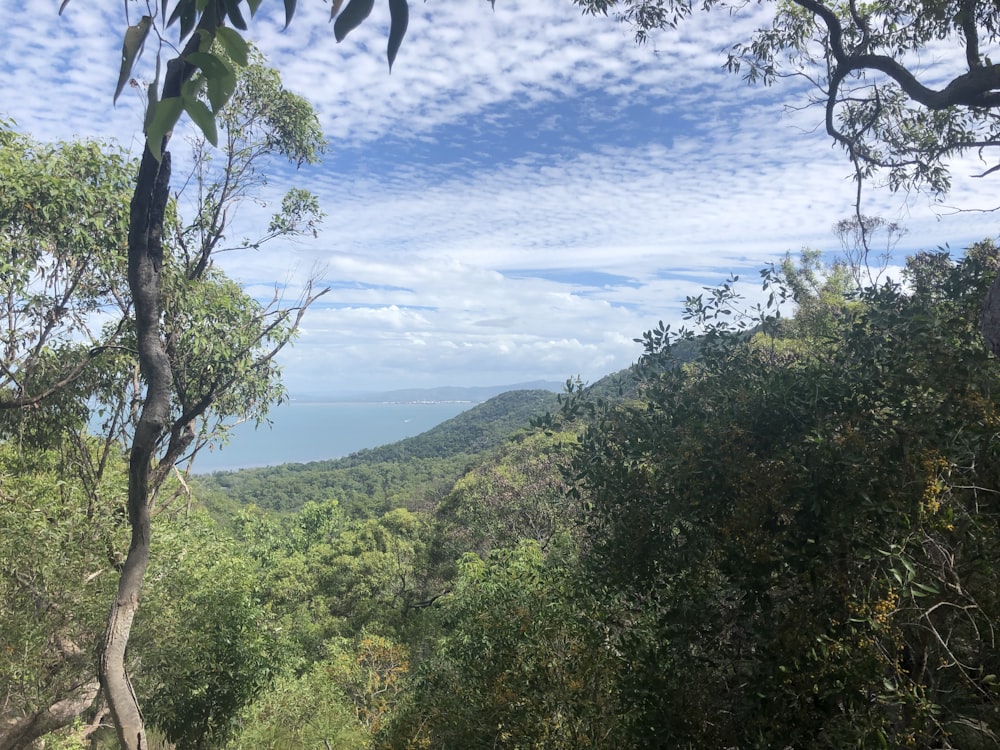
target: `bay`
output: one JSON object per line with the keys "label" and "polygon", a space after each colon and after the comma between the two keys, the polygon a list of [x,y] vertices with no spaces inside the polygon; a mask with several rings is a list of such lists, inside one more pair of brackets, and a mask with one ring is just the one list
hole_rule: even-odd
{"label": "bay", "polygon": [[393,403],[327,403],[291,402],[274,408],[269,415],[273,425],[244,423],[235,427],[226,446],[200,452],[194,463],[193,473],[208,473],[282,464],[325,460],[343,457],[359,450],[386,445],[424,432],[474,406],[472,402]]}

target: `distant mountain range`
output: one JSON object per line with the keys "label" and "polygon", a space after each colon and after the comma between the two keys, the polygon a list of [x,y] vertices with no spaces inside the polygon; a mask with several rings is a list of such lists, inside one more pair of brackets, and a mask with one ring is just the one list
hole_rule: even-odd
{"label": "distant mountain range", "polygon": [[327,403],[413,403],[460,402],[481,403],[505,392],[525,390],[546,390],[560,393],[565,383],[556,381],[533,381],[511,385],[471,387],[451,386],[431,388],[403,389],[384,392],[369,392],[339,395],[301,394],[293,394],[291,400]]}

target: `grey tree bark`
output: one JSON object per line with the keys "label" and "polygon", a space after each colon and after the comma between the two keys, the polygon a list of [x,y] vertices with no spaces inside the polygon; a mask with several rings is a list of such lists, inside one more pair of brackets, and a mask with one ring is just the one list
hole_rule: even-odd
{"label": "grey tree bark", "polygon": [[1000,275],[998,275],[987,294],[983,304],[980,329],[987,346],[996,356],[1000,357]]}
{"label": "grey tree bark", "polygon": [[[128,554],[121,570],[117,595],[112,605],[99,660],[99,676],[115,726],[120,746],[126,750],[146,750],[148,746],[142,713],[126,669],[125,657],[133,622],[139,608],[144,576],[149,561],[151,489],[159,477],[153,478],[153,460],[161,437],[170,425],[171,365],[161,334],[160,318],[162,294],[163,230],[170,183],[171,161],[166,147],[170,137],[168,132],[161,146],[162,159],[158,163],[147,145],[142,157],[131,204],[128,243],[128,281],[134,310],[139,364],[146,386],[145,398],[135,432],[129,458],[128,515],[131,531],[131,541]],[[192,75],[193,67],[184,61],[184,56],[196,51],[201,37],[195,34],[182,53],[168,64],[161,97],[179,96],[182,82]]]}
{"label": "grey tree bark", "polygon": [[68,695],[37,713],[4,720],[0,724],[0,750],[19,750],[32,746],[35,741],[47,734],[70,724],[93,705],[99,692],[99,682],[94,679],[79,686]]}

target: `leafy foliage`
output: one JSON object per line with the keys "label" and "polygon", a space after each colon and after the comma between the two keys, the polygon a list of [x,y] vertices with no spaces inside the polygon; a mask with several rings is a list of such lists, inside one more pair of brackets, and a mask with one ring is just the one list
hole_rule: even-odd
{"label": "leafy foliage", "polygon": [[319,501],[334,498],[349,514],[362,516],[382,512],[400,506],[416,509],[434,505],[449,492],[455,481],[476,464],[480,456],[500,447],[515,430],[527,427],[531,418],[555,406],[556,396],[548,391],[528,390],[502,394],[472,408],[420,435],[377,448],[360,451],[343,459],[212,474],[198,477],[196,483],[210,507],[217,508],[254,504],[261,508],[282,511],[296,510],[308,499]]}
{"label": "leafy foliage", "polygon": [[79,402],[94,388],[93,380],[81,379],[88,367],[108,360],[110,350],[121,344],[121,326],[102,327],[102,323],[122,315],[129,302],[119,294],[124,275],[123,242],[127,225],[129,186],[134,165],[119,152],[96,142],[38,144],[20,134],[0,130],[0,320],[0,436],[20,435],[23,440],[33,436],[43,444],[64,429],[80,428],[87,416]]}
{"label": "leafy foliage", "polygon": [[285,675],[277,682],[274,689],[266,694],[248,710],[243,719],[240,731],[226,746],[232,750],[256,750],[260,748],[273,748],[277,750],[294,750],[307,747],[353,748],[360,750],[369,746],[369,738],[360,723],[349,700],[340,686],[331,679],[326,665],[318,663],[301,676]]}
{"label": "leafy foliage", "polygon": [[483,555],[494,549],[515,547],[524,540],[533,540],[545,551],[552,539],[574,528],[580,510],[567,494],[569,488],[563,476],[563,470],[576,444],[575,433],[557,434],[536,434],[513,440],[494,457],[490,457],[458,481],[438,510],[438,517],[448,524],[450,541],[460,547],[459,552],[473,551]]}
{"label": "leafy foliage", "polygon": [[[263,0],[238,0],[174,0],[150,5],[150,12],[126,28],[123,38],[120,67],[113,100],[116,101],[133,75],[146,44],[152,39],[157,44],[155,76],[147,85],[147,111],[144,128],[149,149],[157,161],[161,161],[163,144],[185,111],[212,145],[218,144],[217,121],[237,86],[241,67],[247,65],[249,46],[242,33],[248,31],[248,21],[258,14]],[[374,6],[374,0],[336,0],[330,7],[336,41],[340,42],[369,16]],[[407,31],[409,16],[408,0],[389,0],[390,24],[387,49],[388,64],[391,69]],[[183,50],[166,65],[168,78],[172,67],[178,76],[161,87],[161,58],[172,54],[164,50]],[[297,0],[283,0],[285,27],[291,23],[296,10]],[[63,0],[59,10],[61,15],[70,1]],[[220,54],[212,47],[217,40],[222,49]],[[177,36],[170,38],[174,28]]]}
{"label": "leafy foliage", "polygon": [[106,478],[95,493],[88,492],[85,483],[67,481],[73,469],[65,464],[66,456],[57,450],[27,451],[8,441],[0,444],[0,686],[0,741],[5,747],[10,740],[28,743],[38,736],[38,725],[46,732],[60,725],[45,727],[47,710],[56,703],[81,701],[80,711],[91,705],[98,691],[92,656],[103,631],[107,600],[115,586],[113,560],[124,538],[125,526],[117,510],[125,488],[121,472]]}
{"label": "leafy foliage", "polygon": [[616,659],[591,626],[587,597],[568,594],[573,566],[571,548],[564,539],[547,558],[537,543],[530,540],[491,555],[486,561],[471,553],[463,559],[454,590],[433,614],[440,640],[432,656],[417,671],[385,740],[387,747],[482,748],[581,748],[606,746],[619,727],[618,708],[609,684]]}
{"label": "leafy foliage", "polygon": [[[619,687],[634,716],[629,733],[635,746],[668,745],[680,747],[871,746],[968,747],[990,742],[1000,707],[1000,695],[992,685],[999,655],[990,624],[997,616],[995,562],[1000,551],[990,521],[1000,489],[995,457],[997,368],[977,334],[978,301],[995,274],[996,250],[989,242],[972,248],[957,265],[940,255],[919,255],[909,263],[913,292],[888,284],[836,305],[816,292],[804,299],[793,326],[772,319],[755,337],[718,327],[700,359],[681,368],[660,366],[670,356],[671,336],[649,347],[639,367],[644,404],[606,410],[588,431],[575,464],[590,511],[588,567],[594,588],[605,592],[615,645],[633,669]],[[696,309],[695,322],[715,323]],[[616,613],[613,606],[626,601],[630,609]]]}
{"label": "leafy foliage", "polygon": [[[971,0],[932,0],[897,3],[842,3],[811,0],[772,3],[774,10],[771,24],[756,31],[748,41],[737,44],[728,54],[727,69],[744,74],[748,81],[771,84],[787,76],[799,76],[816,86],[815,102],[823,107],[826,131],[849,154],[859,180],[883,172],[891,189],[927,188],[939,196],[950,188],[949,160],[970,150],[981,156],[986,174],[997,170],[986,155],[1000,143],[1000,71],[988,57],[988,48],[1000,41],[1000,11],[994,3]],[[573,0],[588,13],[608,14],[612,10],[635,30],[637,41],[644,42],[652,31],[675,27],[697,7],[737,12],[743,5],[719,0]],[[930,51],[950,48],[945,72],[930,71],[914,63]]]}
{"label": "leafy foliage", "polygon": [[219,746],[234,730],[233,718],[267,686],[280,667],[282,657],[266,611],[258,602],[253,564],[232,540],[220,538],[203,520],[195,516],[182,525],[175,522],[158,526],[157,547],[149,574],[146,603],[137,622],[133,642],[138,659],[135,681],[150,725],[161,730],[167,739],[181,747]]}

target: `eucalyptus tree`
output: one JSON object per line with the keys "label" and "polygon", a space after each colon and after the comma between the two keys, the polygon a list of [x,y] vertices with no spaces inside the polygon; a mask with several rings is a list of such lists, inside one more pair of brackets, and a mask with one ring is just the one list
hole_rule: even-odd
{"label": "eucalyptus tree", "polygon": [[[217,118],[235,90],[238,78],[234,67],[247,62],[248,46],[240,31],[247,30],[247,19],[258,12],[263,0],[215,0],[168,0],[148,4],[149,13],[125,29],[116,98],[121,93],[143,48],[151,38],[158,40],[156,75],[147,88],[146,143],[135,180],[128,225],[127,275],[144,396],[130,447],[128,515],[133,534],[128,556],[122,567],[118,594],[113,604],[100,661],[101,680],[116,723],[121,747],[138,749],[146,745],[142,716],[125,669],[125,653],[149,558],[150,504],[156,483],[196,437],[190,426],[194,412],[184,412],[180,420],[171,419],[171,402],[176,383],[169,350],[169,334],[161,326],[169,248],[164,236],[171,181],[171,158],[168,147],[173,129],[182,113],[187,113],[213,145],[218,141]],[[336,0],[332,4],[335,37],[340,40],[365,20],[373,8],[374,0]],[[388,0],[392,18],[386,57],[392,65],[408,23],[407,0]],[[283,0],[286,25],[291,22],[296,6],[295,0]],[[162,459],[154,459],[165,435],[169,435]],[[224,56],[215,51],[216,42],[225,50]],[[162,57],[168,58],[161,81]],[[70,1],[63,0],[60,13]]]}
{"label": "eucalyptus tree", "polygon": [[[125,653],[149,554],[150,515],[160,486],[177,461],[205,442],[195,425],[210,409],[216,416],[257,417],[280,393],[274,356],[292,337],[307,307],[326,290],[314,290],[311,281],[296,304],[284,306],[279,296],[262,306],[212,267],[211,256],[224,249],[233,205],[261,186],[256,172],[265,156],[280,155],[297,164],[315,162],[323,144],[315,115],[304,101],[282,89],[275,75],[258,64],[247,67],[233,90],[233,114],[218,120],[226,137],[221,168],[213,172],[202,151],[196,165],[199,205],[195,220],[173,232],[174,244],[162,235],[166,206],[162,203],[169,179],[169,154],[163,154],[155,170],[154,193],[142,193],[143,179],[156,162],[147,147],[139,168],[138,187],[132,199],[129,233],[129,273],[139,365],[145,390],[130,449],[129,518],[133,533],[129,554],[122,567],[119,590],[110,615],[100,662],[100,675],[123,747],[143,746],[142,718],[126,672]],[[314,231],[321,216],[314,195],[295,189],[285,197],[264,238],[236,244],[257,246],[268,239]],[[163,252],[177,246],[176,257]]]}
{"label": "eucalyptus tree", "polygon": [[[831,2],[823,0],[793,0],[767,3],[773,10],[771,22],[728,51],[726,67],[753,83],[769,85],[789,76],[809,82],[814,92],[807,103],[820,107],[826,133],[848,153],[858,182],[857,218],[866,244],[859,193],[864,179],[881,178],[893,190],[926,190],[940,199],[951,187],[951,160],[970,153],[982,163],[979,178],[1000,170],[1000,65],[993,62],[1000,39],[1000,6],[989,0],[908,0],[904,2]],[[572,0],[587,13],[613,14],[633,28],[638,42],[647,40],[651,32],[676,27],[696,9],[738,12],[747,3],[718,0]],[[987,294],[981,329],[991,349],[1000,355],[1000,281]]]}
{"label": "eucalyptus tree", "polygon": [[[129,507],[132,541],[129,557],[101,548],[106,564],[122,575],[104,639],[99,667],[103,691],[117,720],[122,691],[133,696],[125,670],[125,651],[148,551],[150,518],[175,500],[184,483],[165,484],[172,471],[236,420],[259,419],[283,393],[274,356],[293,338],[306,307],[322,293],[310,281],[299,299],[258,302],[212,264],[213,254],[230,248],[257,247],[276,238],[316,232],[322,217],[316,197],[298,187],[289,191],[261,237],[232,239],[231,219],[240,202],[261,192],[265,160],[280,154],[297,164],[316,162],[325,142],[310,105],[281,86],[280,78],[251,53],[233,91],[234,112],[217,123],[225,140],[214,162],[196,142],[194,217],[183,221],[184,197],[164,203],[156,231],[161,254],[156,265],[156,305],[144,310],[131,281],[142,280],[142,269],[127,259],[129,223],[136,216],[135,200],[128,211],[136,164],[112,148],[94,143],[41,145],[10,131],[0,131],[0,260],[3,264],[0,337],[0,436],[24,451],[60,450],[62,478],[80,485],[90,509],[100,509],[108,498],[102,484],[121,446],[132,444],[130,498],[139,486],[146,499]],[[170,372],[169,382],[159,384],[166,399],[153,432],[141,409],[150,387],[149,326],[153,326],[161,364]],[[60,722],[31,719],[50,715],[53,706],[68,707],[64,698],[50,691],[12,718],[36,734],[57,727]],[[145,744],[141,724],[129,741]],[[88,707],[86,700],[72,704],[77,714]],[[87,428],[101,432],[101,440],[86,437]],[[73,712],[62,710],[62,722],[73,720]]]}

